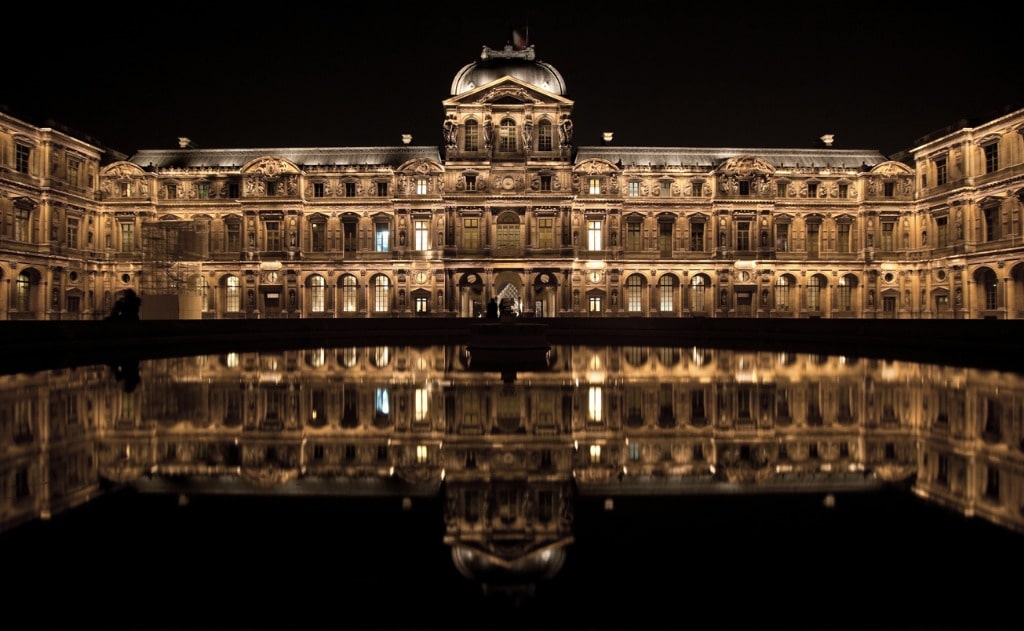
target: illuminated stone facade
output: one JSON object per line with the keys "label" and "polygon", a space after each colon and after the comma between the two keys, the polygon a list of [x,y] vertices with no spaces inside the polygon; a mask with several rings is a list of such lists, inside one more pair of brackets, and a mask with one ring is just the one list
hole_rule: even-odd
{"label": "illuminated stone facade", "polygon": [[1020,223],[1024,183],[1024,109],[934,138],[893,160],[873,150],[814,149],[575,146],[572,131],[572,101],[557,70],[534,59],[533,47],[522,50],[490,50],[455,74],[439,128],[440,146],[232,149],[194,149],[182,138],[180,148],[120,155],[60,132],[0,115],[0,319],[96,319],[106,315],[121,291],[131,287],[143,295],[143,318],[319,318],[480,315],[491,296],[521,315],[877,318],[1024,318],[1024,232]]}

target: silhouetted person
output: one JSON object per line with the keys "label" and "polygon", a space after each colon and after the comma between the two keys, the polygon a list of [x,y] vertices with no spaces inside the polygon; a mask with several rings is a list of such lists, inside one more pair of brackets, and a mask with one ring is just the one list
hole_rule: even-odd
{"label": "silhouetted person", "polygon": [[498,318],[499,314],[499,307],[497,302],[495,298],[491,298],[487,305],[486,314],[488,318]]}
{"label": "silhouetted person", "polygon": [[125,290],[121,298],[117,298],[111,313],[107,318],[109,320],[117,320],[121,321],[128,320],[138,320],[141,303],[141,298],[130,288]]}

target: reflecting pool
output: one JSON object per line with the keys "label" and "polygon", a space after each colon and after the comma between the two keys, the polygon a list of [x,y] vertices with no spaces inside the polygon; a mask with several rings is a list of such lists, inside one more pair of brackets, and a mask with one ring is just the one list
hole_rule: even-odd
{"label": "reflecting pool", "polygon": [[585,345],[495,348],[437,345],[289,349],[149,359],[0,376],[0,550],[8,576],[9,627],[380,629],[617,628],[997,629],[1013,627],[1024,546],[1024,376],[1018,373],[840,356],[699,348]]}

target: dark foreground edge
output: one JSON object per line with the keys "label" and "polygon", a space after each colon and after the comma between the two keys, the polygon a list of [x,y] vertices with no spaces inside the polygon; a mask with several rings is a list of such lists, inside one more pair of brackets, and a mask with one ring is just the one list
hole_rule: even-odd
{"label": "dark foreground edge", "polygon": [[[675,346],[825,354],[882,359],[893,359],[1020,372],[1024,370],[1024,320],[942,320],[619,318],[560,317],[556,318],[525,318],[517,322],[543,325],[550,344]],[[391,317],[387,318],[321,319],[83,321],[0,321],[0,370],[6,373],[101,363],[124,357],[140,359],[210,353],[348,346],[466,344],[478,319]]]}

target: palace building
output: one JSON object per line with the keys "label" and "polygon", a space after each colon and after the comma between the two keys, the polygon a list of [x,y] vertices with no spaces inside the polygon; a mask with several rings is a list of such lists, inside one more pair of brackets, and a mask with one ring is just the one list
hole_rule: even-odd
{"label": "palace building", "polygon": [[119,154],[62,131],[0,115],[0,319],[66,320],[104,318],[125,289],[141,294],[143,319],[478,317],[491,298],[521,316],[816,318],[1024,318],[1024,109],[931,135],[895,158],[874,151],[835,149],[827,134],[818,148],[617,147],[608,138],[598,147],[573,143],[573,104],[560,71],[536,57],[534,46],[484,50],[455,74],[439,125],[439,146],[197,149],[184,137],[176,149]]}

